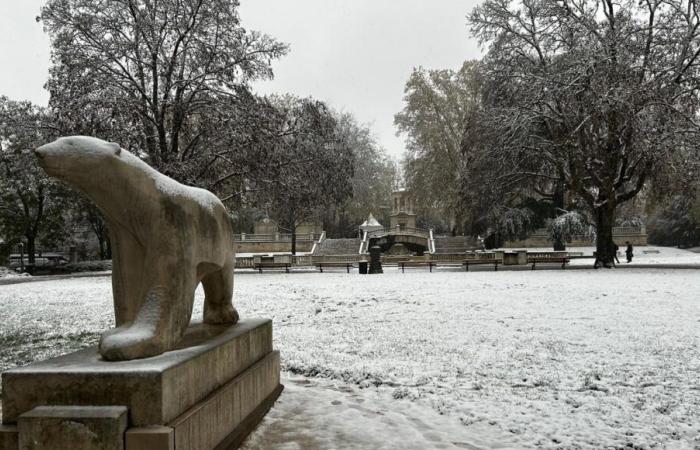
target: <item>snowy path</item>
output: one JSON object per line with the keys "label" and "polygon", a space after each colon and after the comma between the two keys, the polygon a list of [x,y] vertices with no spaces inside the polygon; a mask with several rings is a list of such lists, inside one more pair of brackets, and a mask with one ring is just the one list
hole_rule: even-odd
{"label": "snowy path", "polygon": [[[405,274],[392,270],[378,277],[344,273],[236,274],[236,302],[242,316],[265,316],[274,318],[276,346],[281,350],[285,369],[290,373],[341,384],[362,396],[377,395],[376,407],[402,414],[408,404],[437,424],[443,412],[445,421],[460,422],[465,439],[441,438],[447,446],[459,442],[478,447],[575,447],[700,448],[700,273],[693,270],[639,270],[598,271],[446,272],[409,271]],[[110,279],[94,278],[0,286],[0,369],[43,358],[94,343],[98,332],[112,322]],[[326,416],[308,407],[313,398],[299,394],[300,386],[290,387],[267,424],[255,433],[252,442],[273,442],[285,420],[296,408],[314,413],[319,420]],[[349,410],[338,407],[337,420],[325,428],[347,424],[343,432],[356,434]],[[393,418],[394,430],[414,422]],[[334,396],[332,388],[319,394],[324,402]],[[201,315],[201,295],[199,291],[195,315]],[[298,448],[280,443],[272,448]],[[338,400],[348,405],[341,389]],[[449,432],[437,431],[438,437]]]}
{"label": "snowy path", "polygon": [[296,377],[282,379],[285,389],[273,408],[259,427],[244,444],[241,450],[258,450],[265,449],[288,450],[391,450],[462,449],[473,450],[498,447],[498,437],[494,438],[489,426],[468,428],[463,426],[457,418],[445,416],[408,400],[397,400],[377,390],[364,389],[338,382]]}

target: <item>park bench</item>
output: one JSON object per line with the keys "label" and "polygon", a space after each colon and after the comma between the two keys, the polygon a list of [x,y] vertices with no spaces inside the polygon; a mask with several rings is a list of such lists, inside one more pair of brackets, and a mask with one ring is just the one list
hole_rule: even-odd
{"label": "park bench", "polygon": [[411,256],[397,255],[387,255],[381,257],[381,261],[383,265],[397,265],[397,266],[402,262],[407,262],[411,260]]}
{"label": "park bench", "polygon": [[537,264],[551,264],[555,263],[560,264],[562,269],[565,269],[566,265],[570,262],[570,257],[566,256],[559,256],[557,257],[542,257],[528,258],[528,264],[532,264],[532,269],[534,271]]}
{"label": "park bench", "polygon": [[660,251],[658,250],[643,250],[643,254],[660,254]]}
{"label": "park bench", "polygon": [[486,265],[490,264],[494,265],[494,270],[496,271],[498,270],[498,266],[502,262],[498,259],[470,259],[462,261],[462,265],[466,267],[465,268],[466,271],[469,271],[469,265]]}
{"label": "park bench", "polygon": [[348,274],[350,273],[350,269],[354,267],[354,262],[342,262],[338,261],[334,262],[317,262],[313,264],[319,269],[322,274],[324,267],[329,268],[346,268]]}
{"label": "park bench", "polygon": [[291,264],[284,262],[259,262],[254,264],[254,269],[258,270],[261,274],[263,271],[263,269],[279,269],[284,268],[286,273],[289,273]]}
{"label": "park bench", "polygon": [[428,266],[431,273],[433,268],[437,266],[437,262],[433,261],[423,260],[415,260],[411,261],[399,261],[398,263],[403,273],[405,273],[405,267],[423,267]]}
{"label": "park bench", "polygon": [[292,262],[292,258],[288,255],[280,255],[268,256],[256,255],[253,259],[253,267],[259,271],[259,273],[263,273],[263,269],[279,269],[284,268],[286,273],[289,273]]}

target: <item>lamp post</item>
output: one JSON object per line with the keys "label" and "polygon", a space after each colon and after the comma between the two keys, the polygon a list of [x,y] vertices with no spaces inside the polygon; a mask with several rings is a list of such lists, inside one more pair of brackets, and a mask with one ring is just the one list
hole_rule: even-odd
{"label": "lamp post", "polygon": [[24,263],[23,259],[24,257],[24,246],[22,242],[19,243],[20,249],[20,272],[23,273],[24,271]]}

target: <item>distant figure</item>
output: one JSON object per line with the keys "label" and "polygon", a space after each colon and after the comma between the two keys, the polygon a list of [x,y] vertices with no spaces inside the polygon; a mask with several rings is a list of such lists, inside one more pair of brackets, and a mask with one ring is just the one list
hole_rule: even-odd
{"label": "distant figure", "polygon": [[628,241],[625,243],[627,244],[627,248],[625,252],[626,253],[627,263],[629,263],[631,262],[634,255],[633,254],[633,248],[632,244]]}
{"label": "distant figure", "polygon": [[615,242],[614,244],[614,257],[615,261],[619,264],[620,262],[618,256],[619,247]]}

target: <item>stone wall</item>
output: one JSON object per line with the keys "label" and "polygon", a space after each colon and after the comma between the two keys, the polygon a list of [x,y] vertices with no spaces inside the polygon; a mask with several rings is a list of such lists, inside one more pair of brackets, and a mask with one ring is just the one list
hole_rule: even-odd
{"label": "stone wall", "polygon": [[[551,247],[553,246],[552,242],[545,236],[531,236],[525,240],[509,241],[504,244],[504,248],[528,248]],[[618,246],[623,247],[628,240],[633,246],[647,246],[647,233],[641,233],[630,234],[622,233],[614,233],[613,237]],[[576,247],[588,247],[595,246],[595,242],[587,239],[576,239],[566,243],[567,246]]]}
{"label": "stone wall", "polygon": [[[269,241],[265,242],[243,241],[236,241],[236,245],[235,249],[237,253],[264,253],[291,252],[291,241]],[[299,241],[298,239],[296,246],[297,252],[311,252],[313,245],[313,241]]]}

